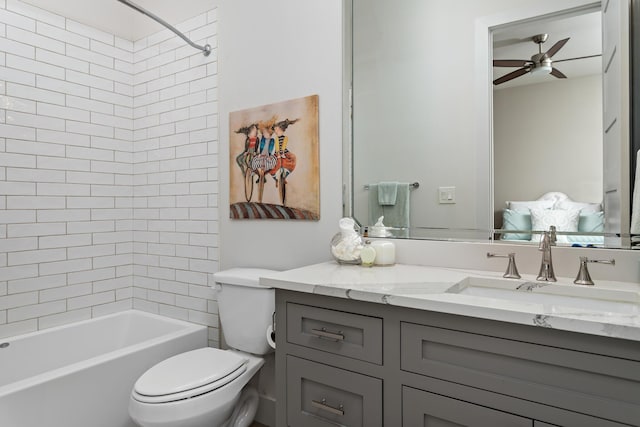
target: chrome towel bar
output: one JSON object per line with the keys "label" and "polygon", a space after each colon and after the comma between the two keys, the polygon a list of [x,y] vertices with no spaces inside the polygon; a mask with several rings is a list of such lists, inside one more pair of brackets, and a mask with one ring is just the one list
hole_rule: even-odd
{"label": "chrome towel bar", "polygon": [[[412,182],[414,183],[410,183],[409,185],[411,189],[415,189],[419,188],[420,185],[419,182]],[[367,190],[371,187],[370,186],[369,184],[365,184],[364,187],[365,190]]]}

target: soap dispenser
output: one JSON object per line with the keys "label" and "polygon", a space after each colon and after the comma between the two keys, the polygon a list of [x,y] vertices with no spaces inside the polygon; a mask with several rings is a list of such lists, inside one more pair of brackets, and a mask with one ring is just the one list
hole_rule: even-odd
{"label": "soap dispenser", "polygon": [[395,245],[392,241],[388,240],[380,239],[382,240],[375,240],[371,244],[375,250],[376,254],[374,264],[382,266],[390,266],[395,264]]}

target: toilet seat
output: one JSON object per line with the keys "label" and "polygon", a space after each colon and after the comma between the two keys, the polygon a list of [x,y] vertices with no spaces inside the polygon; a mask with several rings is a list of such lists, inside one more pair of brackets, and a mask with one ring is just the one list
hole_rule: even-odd
{"label": "toilet seat", "polygon": [[174,356],[159,363],[148,370],[135,383],[132,395],[135,400],[145,403],[166,403],[186,399],[204,394],[223,387],[237,378],[247,369],[247,360],[236,353],[206,347]]}

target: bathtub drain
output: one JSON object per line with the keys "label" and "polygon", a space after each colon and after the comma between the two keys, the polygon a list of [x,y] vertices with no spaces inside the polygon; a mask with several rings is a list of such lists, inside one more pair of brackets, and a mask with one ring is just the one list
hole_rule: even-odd
{"label": "bathtub drain", "polygon": [[5,348],[9,347],[10,343],[6,342],[0,344],[0,348]]}

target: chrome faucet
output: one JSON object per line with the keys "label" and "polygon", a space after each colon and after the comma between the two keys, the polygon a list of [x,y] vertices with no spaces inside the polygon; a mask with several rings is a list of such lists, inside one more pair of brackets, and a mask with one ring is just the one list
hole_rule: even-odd
{"label": "chrome faucet", "polygon": [[522,278],[518,271],[515,260],[515,253],[509,253],[506,255],[497,254],[493,253],[487,253],[487,258],[491,258],[495,257],[500,258],[508,258],[508,264],[506,272],[503,275],[504,278],[509,278],[518,279]]}
{"label": "chrome faucet", "polygon": [[590,259],[584,256],[580,256],[580,266],[578,274],[574,282],[575,284],[593,286],[594,283],[590,275],[587,267],[587,263],[595,263],[615,265],[615,259],[603,260],[598,260]]}
{"label": "chrome faucet", "polygon": [[552,260],[551,248],[556,242],[556,227],[551,225],[549,231],[544,231],[539,246],[538,250],[542,252],[541,266],[536,280],[540,281],[555,282],[557,281],[554,272]]}

